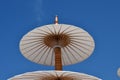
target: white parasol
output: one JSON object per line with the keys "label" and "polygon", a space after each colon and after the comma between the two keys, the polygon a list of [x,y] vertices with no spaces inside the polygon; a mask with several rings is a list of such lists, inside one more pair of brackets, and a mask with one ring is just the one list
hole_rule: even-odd
{"label": "white parasol", "polygon": [[[89,57],[92,53],[94,49],[94,42],[93,38],[89,35],[89,33],[82,29],[78,27],[72,25],[62,24],[57,24],[58,23],[54,24],[46,25],[36,28],[33,30],[29,32],[21,39],[20,44],[20,50],[25,57],[30,60],[39,64],[50,65],[52,66],[57,65],[61,68],[60,66],[65,65],[76,64],[74,63],[80,62],[84,60]],[[57,18],[55,19],[58,20]],[[55,21],[57,22],[59,21]]]}
{"label": "white parasol", "polygon": [[76,72],[66,71],[37,71],[33,72],[29,72],[19,75],[13,77],[7,80],[103,80],[101,79],[96,77],[86,74]]}
{"label": "white parasol", "polygon": [[117,73],[117,74],[120,78],[120,68],[118,68]]}

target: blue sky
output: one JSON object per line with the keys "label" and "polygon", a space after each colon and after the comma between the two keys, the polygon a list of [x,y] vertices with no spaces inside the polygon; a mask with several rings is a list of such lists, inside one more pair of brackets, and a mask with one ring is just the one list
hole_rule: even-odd
{"label": "blue sky", "polygon": [[19,50],[19,44],[20,40],[22,37],[24,35],[29,31],[39,26],[41,26],[47,24],[52,24],[54,21],[55,14],[59,16],[59,23],[69,24],[81,27],[82,28],[89,32],[93,37],[95,41],[96,45],[93,55],[86,60],[80,63],[69,66],[64,66],[64,70],[76,71],[77,72],[85,73],[96,76],[103,79],[104,80],[120,80],[120,79],[117,75],[117,70],[120,66],[120,0],[0,0],[0,80],[6,80],[11,77],[15,75],[27,72],[41,70],[51,70],[55,68],[47,66],[37,64],[29,61],[23,57]]}

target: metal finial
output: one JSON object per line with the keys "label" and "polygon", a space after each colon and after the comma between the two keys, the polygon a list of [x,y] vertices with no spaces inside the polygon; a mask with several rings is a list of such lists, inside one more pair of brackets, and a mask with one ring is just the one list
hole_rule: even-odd
{"label": "metal finial", "polygon": [[53,23],[58,24],[58,16],[56,14],[55,21],[55,22]]}

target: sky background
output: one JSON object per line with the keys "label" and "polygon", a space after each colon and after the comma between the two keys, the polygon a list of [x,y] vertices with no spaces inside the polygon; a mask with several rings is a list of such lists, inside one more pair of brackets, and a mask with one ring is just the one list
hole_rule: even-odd
{"label": "sky background", "polygon": [[74,71],[88,74],[99,77],[100,78],[104,80],[120,80],[120,79],[117,75],[117,70],[120,66],[120,0],[0,0],[0,80],[6,80],[11,77],[15,75],[21,74],[27,72],[35,71],[40,70],[51,70],[55,69],[52,67],[41,65],[31,62],[22,56],[19,49],[19,43],[23,35],[24,35],[31,30],[37,27],[48,24],[53,24],[55,15],[59,15],[59,23],[69,24],[77,26],[82,28],[87,31],[92,35],[94,39],[96,44],[95,49],[92,56],[80,63],[64,67],[64,70]]}

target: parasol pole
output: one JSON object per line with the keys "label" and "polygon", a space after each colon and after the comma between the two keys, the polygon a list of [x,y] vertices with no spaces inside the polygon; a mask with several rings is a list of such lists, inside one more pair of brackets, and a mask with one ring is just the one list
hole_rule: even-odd
{"label": "parasol pole", "polygon": [[[55,70],[62,70],[62,65],[61,52],[61,48],[60,47],[56,47],[54,48],[55,58]],[[56,15],[54,24],[55,23],[57,26],[58,22],[58,16]]]}
{"label": "parasol pole", "polygon": [[62,65],[61,52],[61,48],[60,47],[56,47],[54,48],[55,56],[55,70],[62,70]]}

